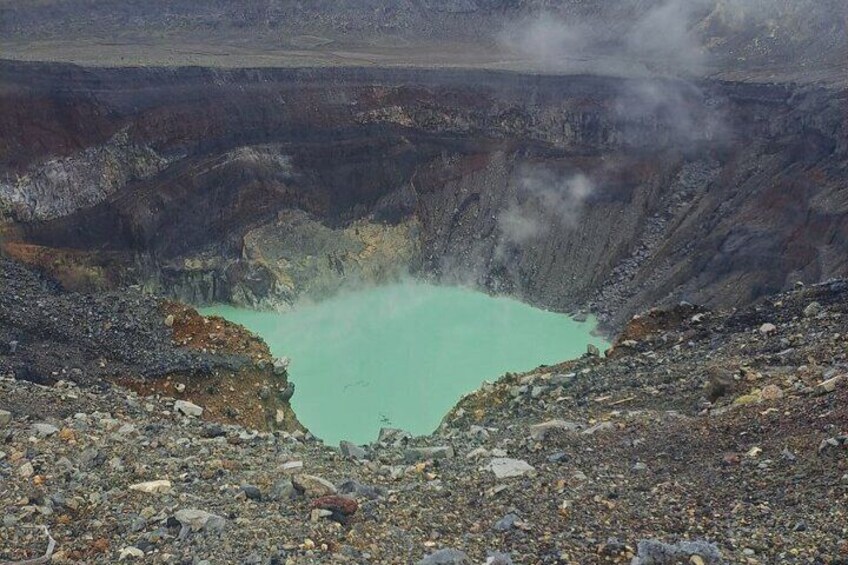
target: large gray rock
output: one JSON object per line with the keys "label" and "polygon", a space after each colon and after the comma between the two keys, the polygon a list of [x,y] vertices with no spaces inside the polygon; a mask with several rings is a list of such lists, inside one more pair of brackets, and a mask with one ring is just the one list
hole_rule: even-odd
{"label": "large gray rock", "polygon": [[535,469],[525,461],[511,458],[493,458],[483,469],[492,472],[497,479],[518,477],[528,475],[534,473]]}
{"label": "large gray rock", "polygon": [[220,532],[226,527],[226,520],[222,517],[197,509],[184,509],[176,512],[174,516],[180,523],[183,527],[195,532],[203,531],[212,532]]}
{"label": "large gray rock", "polygon": [[366,458],[367,454],[365,449],[351,442],[342,440],[340,443],[339,448],[342,455],[343,456],[350,459],[361,460]]}
{"label": "large gray rock", "polygon": [[418,561],[416,565],[470,565],[471,562],[466,554],[461,551],[453,549],[441,549]]}
{"label": "large gray rock", "polygon": [[204,409],[190,402],[181,400],[177,400],[174,405],[175,411],[186,416],[193,417],[198,417],[202,416]]}
{"label": "large gray rock", "polygon": [[58,428],[50,424],[44,423],[37,423],[32,425],[32,430],[35,435],[40,438],[46,438],[56,434],[60,431]]}
{"label": "large gray rock", "polygon": [[338,489],[329,481],[321,477],[305,474],[298,474],[293,477],[293,484],[295,488],[308,496],[316,498],[336,494]]}
{"label": "large gray rock", "polygon": [[487,559],[484,565],[514,565],[510,555],[502,553],[496,552],[494,553],[490,553],[487,557]]}
{"label": "large gray rock", "polygon": [[401,446],[413,436],[408,432],[400,429],[392,428],[381,428],[378,437],[378,443],[382,445],[397,447]]}
{"label": "large gray rock", "polygon": [[818,302],[812,302],[805,308],[803,312],[804,316],[808,318],[812,318],[818,316],[822,311],[822,305]]}
{"label": "large gray rock", "polygon": [[274,374],[278,376],[282,376],[286,375],[290,364],[290,359],[287,357],[282,357],[274,360],[273,365],[273,370]]}
{"label": "large gray rock", "polygon": [[655,540],[643,540],[638,543],[637,554],[631,561],[631,565],[673,565],[679,563],[690,563],[693,556],[698,556],[705,565],[718,565],[723,563],[720,551],[714,544],[703,541],[684,541],[677,544],[668,544]]}

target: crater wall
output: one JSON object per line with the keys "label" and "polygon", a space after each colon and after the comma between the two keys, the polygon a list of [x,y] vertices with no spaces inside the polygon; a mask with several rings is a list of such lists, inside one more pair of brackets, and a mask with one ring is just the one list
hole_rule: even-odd
{"label": "crater wall", "polygon": [[465,282],[561,311],[592,309],[612,328],[648,306],[684,300],[722,307],[742,305],[794,284],[845,274],[848,239],[846,176],[846,91],[837,88],[726,82],[629,79],[585,75],[547,76],[507,72],[406,69],[102,69],[6,61],[0,75],[3,130],[0,164],[0,202],[6,251],[50,270],[63,269],[70,257],[96,266],[104,285],[137,283],[195,303],[226,301],[258,307],[283,307],[304,295],[317,298],[353,280],[362,285],[411,274],[440,280]]}

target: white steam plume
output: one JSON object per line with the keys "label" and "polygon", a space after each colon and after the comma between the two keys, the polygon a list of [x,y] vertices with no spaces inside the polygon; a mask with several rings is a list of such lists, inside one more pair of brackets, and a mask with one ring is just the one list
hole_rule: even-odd
{"label": "white steam plume", "polygon": [[570,228],[576,226],[585,203],[594,190],[594,184],[588,177],[581,173],[563,177],[546,168],[535,167],[523,169],[516,179],[515,199],[498,217],[502,246],[522,246],[542,237],[555,226]]}

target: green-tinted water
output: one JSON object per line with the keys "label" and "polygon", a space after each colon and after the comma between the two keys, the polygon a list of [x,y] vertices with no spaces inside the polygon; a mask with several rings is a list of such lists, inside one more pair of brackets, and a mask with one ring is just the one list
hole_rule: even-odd
{"label": "green-tinted water", "polygon": [[540,310],[508,298],[496,298],[463,288],[433,286],[421,283],[405,283],[342,294],[321,303],[299,307],[285,314],[252,311],[223,306],[205,309],[203,314],[216,314],[243,325],[262,336],[277,356],[291,357],[290,377],[297,386],[292,404],[300,420],[315,434],[331,444],[345,439],[364,444],[374,440],[382,426],[400,427],[418,435],[432,432],[463,393],[476,389],[483,380],[493,380],[507,371],[522,371],[580,356],[589,342],[604,347],[604,340],[590,335],[594,323],[578,323],[565,316]]}

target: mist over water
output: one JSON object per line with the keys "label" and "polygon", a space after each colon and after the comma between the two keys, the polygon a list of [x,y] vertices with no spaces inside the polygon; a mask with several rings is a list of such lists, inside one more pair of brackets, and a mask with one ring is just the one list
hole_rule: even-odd
{"label": "mist over water", "polygon": [[343,439],[361,443],[374,442],[381,427],[399,427],[418,435],[432,432],[463,393],[477,389],[484,380],[494,380],[504,373],[530,370],[542,364],[554,364],[583,354],[588,342],[604,348],[604,340],[591,335],[595,322],[578,323],[563,315],[540,310],[509,298],[493,297],[466,288],[434,286],[414,281],[341,294],[320,303],[301,306],[288,313],[259,312],[225,306],[203,309],[205,315],[220,315],[263,336],[275,355],[291,357],[289,374],[297,389],[291,404],[304,425],[330,445]]}

